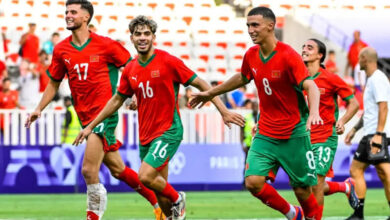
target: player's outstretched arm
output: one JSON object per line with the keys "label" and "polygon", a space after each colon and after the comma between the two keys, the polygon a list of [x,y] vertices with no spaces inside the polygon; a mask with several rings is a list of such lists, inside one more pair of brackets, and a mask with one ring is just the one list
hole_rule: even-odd
{"label": "player's outstretched arm", "polygon": [[125,98],[117,94],[116,94],[108,101],[103,109],[93,121],[79,133],[75,140],[74,139],[73,145],[77,146],[77,145],[81,144],[86,137],[91,134],[93,129],[100,123],[108,117],[110,116],[120,108],[125,100]]}
{"label": "player's outstretched arm", "polygon": [[32,123],[38,118],[40,117],[41,113],[44,109],[52,100],[57,92],[60,85],[60,82],[59,82],[51,80],[50,81],[47,86],[37,107],[36,108],[33,113],[30,114],[25,123],[25,127],[28,128],[29,128]]}
{"label": "player's outstretched arm", "polygon": [[[217,108],[221,115],[225,123],[230,129],[231,127],[230,123],[233,123],[242,127],[244,127],[245,123],[245,121],[244,117],[237,113],[230,112],[226,107],[218,96],[215,97],[211,99],[213,103]],[[197,77],[191,83],[191,85],[197,88],[201,91],[205,91],[210,89],[211,88],[209,84],[201,78]]]}
{"label": "player's outstretched arm", "polygon": [[319,114],[319,105],[320,95],[319,90],[317,86],[314,82],[313,80],[307,79],[303,81],[303,89],[305,89],[308,95],[308,100],[310,109],[309,110],[309,117],[307,121],[306,127],[307,131],[311,129],[311,125],[318,125],[323,124],[323,120],[321,118]]}
{"label": "player's outstretched arm", "polygon": [[214,98],[214,97],[219,95],[225,93],[243,86],[243,85],[247,84],[247,82],[244,78],[241,73],[238,73],[220,85],[208,90],[200,90],[205,92],[195,93],[191,95],[194,97],[190,102],[190,106],[195,109],[200,104],[199,109],[200,108],[206,103]]}
{"label": "player's outstretched arm", "polygon": [[359,104],[355,97],[352,98],[348,100],[347,101],[347,107],[346,112],[343,116],[343,117],[339,119],[336,123],[336,133],[339,135],[343,134],[345,130],[345,129],[344,125],[355,115],[359,108]]}

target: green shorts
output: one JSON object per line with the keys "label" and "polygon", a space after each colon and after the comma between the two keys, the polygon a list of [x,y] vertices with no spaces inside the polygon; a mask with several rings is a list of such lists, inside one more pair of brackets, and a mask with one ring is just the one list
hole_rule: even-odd
{"label": "green shorts", "polygon": [[140,143],[140,156],[141,160],[146,162],[148,164],[155,168],[159,171],[163,169],[168,163],[172,158],[180,146],[181,140],[168,139],[164,137],[164,135],[161,136],[157,138],[156,138],[148,144],[146,145],[141,145]]}
{"label": "green shorts", "polygon": [[122,144],[116,139],[115,134],[115,130],[118,123],[118,113],[116,112],[95,127],[92,132],[96,134],[102,138],[103,142],[103,148],[105,152],[114,151],[118,150]]}
{"label": "green shorts", "polygon": [[312,186],[317,184],[316,166],[313,151],[311,150],[310,137],[308,136],[297,137],[289,139],[277,139],[258,134],[257,134],[254,139],[251,147],[248,153],[246,164],[245,177],[253,175],[262,176],[268,176],[271,170],[276,174],[279,167],[282,167],[289,177],[291,186],[294,187],[301,187]]}
{"label": "green shorts", "polygon": [[312,144],[312,150],[313,150],[316,162],[316,171],[318,175],[325,176],[328,172],[333,162],[337,148],[337,136],[336,138],[332,137],[329,137],[326,142],[322,143],[318,143]]}

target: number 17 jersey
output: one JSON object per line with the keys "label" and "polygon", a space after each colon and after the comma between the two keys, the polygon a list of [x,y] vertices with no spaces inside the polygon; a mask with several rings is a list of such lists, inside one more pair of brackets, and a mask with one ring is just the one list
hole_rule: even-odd
{"label": "number 17 jersey", "polygon": [[83,126],[87,125],[95,118],[115,92],[118,79],[118,67],[124,66],[128,62],[131,57],[127,50],[117,42],[107,37],[100,36],[90,31],[90,37],[86,43],[80,47],[77,46],[72,43],[72,35],[62,41],[54,48],[52,62],[47,72],[48,76],[53,80],[59,82],[67,75],[75,109],[80,120]]}

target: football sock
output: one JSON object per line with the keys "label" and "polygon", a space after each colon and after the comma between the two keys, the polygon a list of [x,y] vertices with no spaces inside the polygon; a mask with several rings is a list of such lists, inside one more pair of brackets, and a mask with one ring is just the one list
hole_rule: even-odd
{"label": "football sock", "polygon": [[150,202],[152,206],[156,205],[157,204],[157,200],[156,196],[154,192],[143,185],[140,181],[136,172],[128,167],[125,167],[124,171],[119,175],[118,179],[122,180],[123,181],[132,188],[140,194]]}
{"label": "football sock", "polygon": [[168,198],[172,203],[176,203],[176,202],[180,201],[180,196],[178,192],[167,182],[166,181],[166,186],[164,188],[162,192],[160,192],[161,196],[162,194],[163,196]]}
{"label": "football sock", "polygon": [[301,204],[304,214],[307,219],[313,219],[318,220],[322,219],[320,217],[319,210],[320,212],[320,206],[319,206],[315,197],[313,193],[310,194],[310,195],[305,201],[298,199],[300,204]]}
{"label": "football sock", "polygon": [[106,208],[107,202],[107,193],[105,188],[102,184],[99,183],[95,184],[88,184],[87,187],[87,214],[93,215],[89,212],[92,212],[98,216],[99,218],[103,218],[102,217]]}
{"label": "football sock", "polygon": [[364,202],[365,198],[361,198],[363,199],[359,199],[359,205],[355,210],[353,215],[360,218],[363,218],[364,212],[363,213],[364,209]]}
{"label": "football sock", "polygon": [[289,218],[289,220],[294,218],[296,213],[295,207],[294,206],[290,204],[290,209],[285,215],[288,220]]}
{"label": "football sock", "polygon": [[280,196],[276,190],[270,185],[266,183],[265,183],[261,191],[255,194],[252,193],[252,195],[259,199],[266,205],[280,212],[285,215],[290,211],[290,205],[284,198]]}
{"label": "football sock", "polygon": [[339,192],[347,193],[350,190],[348,184],[347,184],[344,182],[334,182],[326,181],[329,187],[329,191],[324,195],[330,195]]}
{"label": "football sock", "polygon": [[99,216],[92,211],[87,211],[87,220],[99,220]]}

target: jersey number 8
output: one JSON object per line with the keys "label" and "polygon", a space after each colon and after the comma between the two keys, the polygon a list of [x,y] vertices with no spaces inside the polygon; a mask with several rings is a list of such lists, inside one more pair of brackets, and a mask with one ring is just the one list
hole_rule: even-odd
{"label": "jersey number 8", "polygon": [[267,95],[272,95],[272,88],[271,90],[269,82],[267,78],[263,78],[263,82],[264,90]]}

